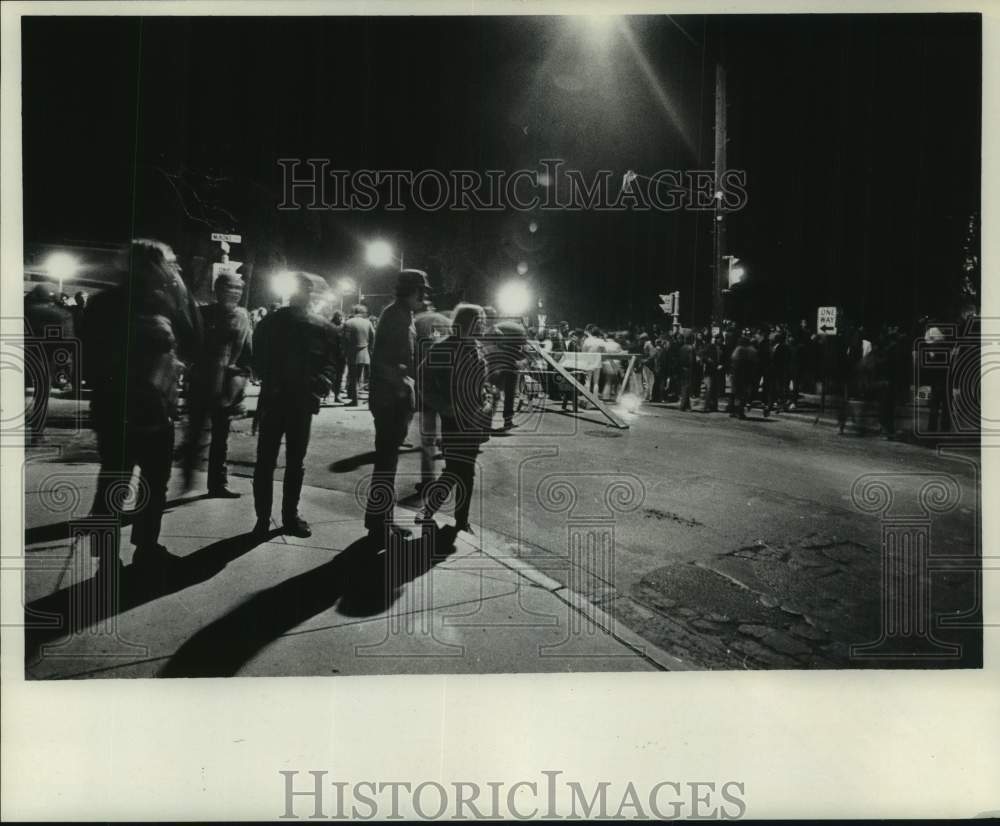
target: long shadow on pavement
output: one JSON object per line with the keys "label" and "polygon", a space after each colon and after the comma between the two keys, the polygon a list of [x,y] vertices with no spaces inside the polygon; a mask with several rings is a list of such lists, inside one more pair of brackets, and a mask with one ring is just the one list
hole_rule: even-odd
{"label": "long shadow on pavement", "polygon": [[70,633],[78,633],[120,613],[208,580],[224,569],[228,563],[247,553],[278,532],[274,531],[263,536],[247,533],[212,543],[185,557],[170,556],[150,562],[136,562],[115,572],[101,573],[28,603],[25,609],[25,662],[30,665],[36,661],[43,645]]}
{"label": "long shadow on pavement", "polygon": [[[352,472],[360,467],[365,465],[374,464],[376,454],[373,450],[335,461],[329,465],[328,470],[333,473],[347,473]],[[420,446],[404,446],[399,449],[398,453],[401,455],[420,451]]]}
{"label": "long shadow on pavement", "polygon": [[[73,527],[85,527],[88,517],[81,518],[31,527],[25,530],[25,547],[46,542],[55,542],[70,538]],[[192,496],[186,496],[167,501],[164,508],[164,512],[209,498],[208,494],[199,494]],[[123,527],[131,524],[132,515],[126,511],[121,518],[121,523]]]}
{"label": "long shadow on pavement", "polygon": [[338,603],[337,610],[343,615],[359,617],[375,616],[387,610],[396,600],[403,585],[422,575],[454,553],[456,529],[449,527],[426,533],[419,538],[394,544],[385,554],[377,554],[367,538],[356,540],[329,562],[254,594],[227,614],[202,629],[181,646],[160,672],[160,677],[232,677],[262,649],[287,632]]}

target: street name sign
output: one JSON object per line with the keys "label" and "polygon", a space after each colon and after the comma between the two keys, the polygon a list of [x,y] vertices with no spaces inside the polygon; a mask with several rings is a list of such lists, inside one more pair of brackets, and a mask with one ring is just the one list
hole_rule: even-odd
{"label": "street name sign", "polygon": [[210,238],[214,242],[219,242],[234,243],[238,244],[241,243],[241,235],[232,234],[212,233]]}

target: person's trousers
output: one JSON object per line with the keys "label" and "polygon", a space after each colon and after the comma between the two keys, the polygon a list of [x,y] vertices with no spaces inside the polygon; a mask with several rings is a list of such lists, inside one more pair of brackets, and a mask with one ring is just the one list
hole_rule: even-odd
{"label": "person's trousers", "polygon": [[435,469],[434,458],[437,452],[437,441],[439,434],[439,415],[433,408],[425,407],[421,409],[420,418],[421,471],[421,482],[426,483],[432,481],[435,477]]}
{"label": "person's trousers", "polygon": [[194,396],[191,403],[185,447],[183,452],[186,473],[193,471],[201,450],[201,438],[206,422],[210,421],[211,429],[208,462],[208,475],[207,484],[209,491],[216,491],[226,487],[228,480],[226,462],[228,450],[228,439],[230,431],[230,416],[227,409],[209,406]]}
{"label": "person's trousers", "polygon": [[347,365],[345,359],[338,359],[334,361],[334,374],[332,386],[332,391],[336,400],[338,400],[344,388],[344,376]]}
{"label": "person's trousers", "polygon": [[259,412],[257,456],[253,480],[255,510],[258,519],[270,519],[273,499],[273,476],[282,439],[285,438],[285,467],[282,496],[282,521],[287,522],[298,515],[298,507],[304,476],[304,461],[310,438],[312,412],[307,409],[290,405],[277,404],[270,400]]}
{"label": "person's trousers", "polygon": [[945,383],[931,384],[928,405],[928,433],[933,434],[951,432],[951,415],[949,400],[949,386]]}
{"label": "person's trousers", "polygon": [[677,374],[678,384],[680,408],[682,411],[690,410],[691,405],[692,385],[692,377],[690,372],[685,371]]}
{"label": "person's trousers", "polygon": [[362,376],[367,375],[369,368],[369,364],[359,363],[351,363],[348,368],[348,383],[347,390],[348,396],[351,401],[357,401],[359,385],[362,383]]}
{"label": "person's trousers", "polygon": [[158,543],[173,457],[174,437],[173,426],[150,430],[126,430],[123,416],[113,416],[110,412],[94,416],[94,422],[101,465],[91,515],[98,518],[107,517],[120,523],[124,489],[131,479],[135,466],[140,470],[135,508],[131,513],[132,530],[131,543],[137,547],[152,547]]}
{"label": "person's trousers", "polygon": [[666,382],[666,375],[661,371],[656,371],[654,375],[654,381],[652,387],[650,400],[655,403],[659,403],[663,401],[664,393],[664,386]]}
{"label": "person's trousers", "polygon": [[652,400],[654,382],[655,382],[654,374],[653,370],[648,367],[643,366],[641,369],[641,373],[643,389],[643,398],[646,402]]}
{"label": "person's trousers", "polygon": [[412,415],[406,406],[375,407],[372,411],[375,428],[375,454],[373,470],[367,500],[364,526],[370,530],[380,530],[393,521],[393,516],[395,505],[395,480],[398,464],[398,450],[405,440]]}
{"label": "person's trousers", "polygon": [[445,461],[445,466],[440,479],[428,488],[425,497],[426,510],[430,516],[437,512],[454,490],[455,510],[454,514],[457,525],[461,526],[469,524],[469,518],[479,445],[468,443],[454,443],[445,436],[443,450]]}
{"label": "person's trousers", "polygon": [[503,418],[505,423],[512,422],[514,415],[514,406],[516,395],[518,372],[516,369],[505,369],[497,372],[497,381],[503,393]]}
{"label": "person's trousers", "polygon": [[713,368],[706,375],[706,384],[707,384],[704,410],[707,412],[714,412],[718,410],[718,405],[720,394],[720,389],[724,384],[724,374],[720,371]]}

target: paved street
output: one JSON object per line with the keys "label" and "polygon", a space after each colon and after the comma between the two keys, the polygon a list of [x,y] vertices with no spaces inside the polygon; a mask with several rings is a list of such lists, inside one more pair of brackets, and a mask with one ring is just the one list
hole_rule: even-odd
{"label": "paved street", "polygon": [[[880,514],[861,512],[851,494],[857,480],[876,474],[893,492],[889,519],[925,514],[917,494],[933,479],[952,491],[952,502],[929,523],[931,555],[961,557],[975,553],[979,489],[970,450],[941,456],[926,447],[846,434],[809,415],[733,420],[722,414],[683,413],[671,406],[645,405],[628,417],[629,430],[613,429],[592,409],[575,418],[552,406],[520,415],[515,431],[494,436],[483,452],[473,517],[478,536],[455,544],[488,555],[489,565],[511,585],[505,631],[489,625],[491,645],[464,666],[462,658],[414,659],[392,670],[547,670],[552,669],[886,667],[929,663],[920,657],[851,657],[850,646],[877,641],[884,607],[898,602],[883,586]],[[272,543],[310,544],[324,561],[362,536],[360,517],[371,459],[372,424],[366,407],[327,406],[315,417],[307,469],[303,515],[316,525],[339,524],[336,535],[319,531],[312,542],[274,537]],[[246,532],[253,522],[249,488],[256,443],[249,418],[235,421],[229,450],[232,482],[247,495],[237,502],[198,501],[175,508],[168,516],[165,542],[176,555],[194,553],[201,544],[191,536],[216,536],[221,540]],[[913,576],[929,588],[934,616],[975,614],[976,578],[957,566]],[[54,462],[90,463],[96,459],[90,434],[53,427],[45,448],[29,452],[29,474]],[[253,565],[225,586],[229,603],[311,570],[301,559],[296,565]],[[972,665],[981,655],[974,631],[940,627],[934,634],[941,642],[961,644],[961,657],[934,646],[935,666]],[[417,505],[412,486],[419,479],[419,452],[404,448],[398,482],[402,522]],[[434,603],[475,605],[480,600],[427,566],[413,581],[433,577]],[[238,663],[238,673],[315,673],[313,657],[295,665],[293,647],[269,665]],[[536,655],[551,624],[560,624],[566,658],[559,662]],[[178,673],[207,673],[202,656],[184,655]],[[29,582],[29,599],[41,599],[54,581],[51,574]],[[335,669],[343,673],[366,672],[372,665],[350,656]],[[274,635],[297,634],[309,611],[292,617]],[[172,634],[161,642],[168,648],[181,645],[200,628],[197,621],[182,635]],[[207,518],[213,527],[191,531],[184,520]],[[396,609],[385,603],[373,613],[385,624]],[[407,611],[435,612],[410,594]],[[185,617],[199,616],[190,594],[183,599]],[[546,607],[533,603],[540,592],[559,597]],[[52,518],[30,509],[35,528]],[[604,657],[611,649],[628,653],[622,660]],[[165,666],[155,656],[150,674]],[[419,443],[415,426],[409,442]]]}

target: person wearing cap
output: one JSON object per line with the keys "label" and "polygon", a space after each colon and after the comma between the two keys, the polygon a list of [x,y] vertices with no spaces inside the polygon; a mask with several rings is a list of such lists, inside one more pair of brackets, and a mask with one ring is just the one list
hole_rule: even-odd
{"label": "person wearing cap", "polygon": [[245,288],[241,277],[234,273],[220,273],[214,285],[215,303],[201,307],[203,334],[202,347],[190,371],[188,432],[183,452],[184,487],[191,490],[194,470],[201,449],[201,438],[206,422],[211,424],[207,487],[209,498],[239,498],[239,493],[229,490],[226,460],[231,417],[243,400],[246,382],[251,368],[251,324],[246,310],[238,305]]}
{"label": "person wearing cap", "polygon": [[366,508],[365,524],[371,538],[385,544],[392,536],[407,536],[410,532],[394,524],[395,480],[398,462],[398,449],[404,442],[416,404],[415,371],[416,332],[413,320],[414,312],[421,309],[431,289],[425,272],[407,268],[400,272],[397,280],[395,300],[381,314],[372,349],[369,406],[374,419],[375,433],[375,459]]}
{"label": "person wearing cap", "polygon": [[285,441],[285,467],[282,496],[282,526],[286,534],[301,537],[311,537],[310,525],[299,515],[298,508],[304,476],[304,461],[310,438],[312,417],[319,412],[321,402],[331,390],[335,381],[336,332],[330,322],[315,312],[314,305],[327,289],[326,282],[317,276],[300,272],[296,274],[297,288],[287,306],[270,313],[258,325],[253,338],[253,368],[261,383],[258,405],[258,442],[253,484],[254,499],[257,521],[254,532],[259,535],[269,532],[273,497],[273,478],[282,437]]}

